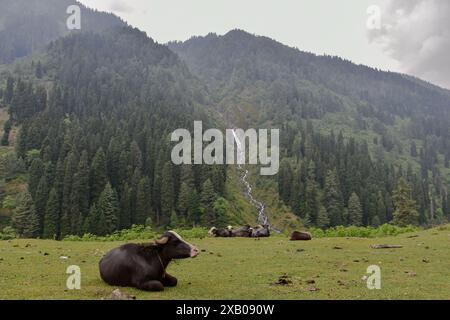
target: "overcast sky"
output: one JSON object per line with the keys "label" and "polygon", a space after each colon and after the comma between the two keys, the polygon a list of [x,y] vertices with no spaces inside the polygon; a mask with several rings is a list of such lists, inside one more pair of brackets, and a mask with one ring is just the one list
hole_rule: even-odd
{"label": "overcast sky", "polygon": [[[86,6],[115,13],[132,25],[146,32],[151,37],[162,44],[172,40],[186,40],[195,35],[205,35],[212,31],[222,35],[232,29],[239,28],[258,35],[268,36],[287,45],[315,53],[336,55],[356,62],[382,69],[408,73],[450,89],[450,59],[448,54],[450,47],[450,0],[341,0],[337,1],[323,0],[81,0]],[[380,28],[371,29],[366,25],[376,26],[376,12],[369,9],[374,5],[380,8]]]}

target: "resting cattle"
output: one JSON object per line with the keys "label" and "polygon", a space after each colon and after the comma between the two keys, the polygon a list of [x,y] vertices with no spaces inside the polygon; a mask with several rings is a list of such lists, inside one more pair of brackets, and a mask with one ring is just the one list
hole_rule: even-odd
{"label": "resting cattle", "polygon": [[251,227],[248,225],[235,229],[231,229],[231,233],[232,237],[251,237],[252,231]]}
{"label": "resting cattle", "polygon": [[161,236],[154,244],[125,244],[108,252],[100,261],[99,266],[101,278],[110,285],[126,287],[134,287],[142,290],[151,291],[163,291],[165,286],[169,287],[173,287],[177,285],[177,279],[169,274],[165,271],[172,259],[194,258],[200,253],[197,248],[183,240],[178,234],[172,231],[168,231]]}
{"label": "resting cattle", "polygon": [[290,240],[295,241],[300,241],[298,240],[307,241],[312,239],[311,233],[303,232],[296,231],[292,232]]}
{"label": "resting cattle", "polygon": [[229,229],[219,229],[215,227],[213,227],[209,230],[208,234],[212,236],[219,237],[231,237],[231,230]]}
{"label": "resting cattle", "polygon": [[270,227],[267,225],[263,225],[265,226],[258,225],[257,227],[253,228],[251,228],[251,237],[257,238],[262,237],[269,237],[270,235]]}

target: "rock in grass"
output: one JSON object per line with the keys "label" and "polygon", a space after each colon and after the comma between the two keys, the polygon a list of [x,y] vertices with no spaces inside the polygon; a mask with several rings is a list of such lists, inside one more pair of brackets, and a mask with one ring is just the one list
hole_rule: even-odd
{"label": "rock in grass", "polygon": [[289,276],[285,274],[281,276],[280,276],[277,282],[273,283],[276,285],[284,285],[284,286],[292,284],[292,281],[291,281]]}
{"label": "rock in grass", "polygon": [[136,300],[136,297],[132,295],[129,295],[124,293],[119,289],[115,289],[111,294],[109,298],[109,300]]}
{"label": "rock in grass", "polygon": [[313,285],[312,285],[308,287],[308,291],[313,292],[315,292],[321,290]]}
{"label": "rock in grass", "polygon": [[383,244],[379,244],[377,245],[372,245],[371,248],[376,249],[386,249],[399,248],[403,248],[403,246],[401,245],[393,245]]}

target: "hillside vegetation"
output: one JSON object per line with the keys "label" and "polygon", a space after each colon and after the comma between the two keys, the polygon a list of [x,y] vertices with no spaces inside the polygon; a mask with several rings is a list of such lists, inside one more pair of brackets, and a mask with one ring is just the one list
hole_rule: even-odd
{"label": "hillside vegetation", "polygon": [[[68,235],[96,234],[102,236],[137,224],[165,228],[255,223],[257,210],[249,203],[242,185],[242,172],[232,166],[208,165],[178,166],[171,163],[170,154],[174,144],[170,140],[171,131],[180,128],[192,130],[194,120],[202,120],[204,128],[280,128],[280,170],[276,176],[260,177],[254,166],[247,166],[253,195],[264,204],[273,226],[284,231],[301,227],[376,226],[386,224],[432,226],[448,222],[450,211],[449,181],[450,173],[450,96],[448,91],[408,76],[360,66],[336,57],[319,56],[288,47],[269,38],[253,35],[241,30],[233,30],[223,36],[195,37],[183,43],[158,44],[140,30],[127,26],[117,17],[83,8],[88,28],[73,32],[58,32],[59,28],[39,29],[41,38],[28,30],[44,16],[50,25],[61,26],[65,16],[57,14],[69,2],[50,0],[35,2],[2,0],[10,15],[0,14],[0,43],[13,49],[0,68],[0,95],[3,113],[7,109],[9,117],[3,124],[2,156],[4,183],[0,185],[3,221],[13,226],[21,237],[62,238]],[[14,16],[30,17],[21,29],[15,23]],[[34,48],[27,39],[39,40],[42,47]],[[16,181],[14,191],[8,192],[10,181]],[[15,52],[15,44],[26,47],[24,51]]]}
{"label": "hillside vegetation", "polygon": [[267,37],[253,35],[241,30],[233,30],[222,36],[212,34],[202,37],[195,37],[185,42],[170,43],[169,47],[180,55],[195,75],[204,81],[216,109],[223,114],[228,124],[233,126],[280,129],[281,145],[281,168],[277,177],[256,179],[256,185],[279,193],[280,199],[309,225],[325,227],[350,224],[377,225],[393,220],[396,207],[395,191],[401,178],[407,181],[419,215],[416,223],[431,225],[447,221],[450,213],[448,188],[450,181],[450,92],[411,77],[358,65],[337,57],[319,56],[288,47]]}

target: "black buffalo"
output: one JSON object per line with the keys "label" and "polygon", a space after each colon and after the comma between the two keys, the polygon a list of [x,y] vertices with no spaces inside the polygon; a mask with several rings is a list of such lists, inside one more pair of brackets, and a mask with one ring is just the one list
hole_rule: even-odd
{"label": "black buffalo", "polygon": [[231,236],[234,237],[251,237],[252,231],[252,229],[249,224],[244,226],[236,229],[233,228],[229,229],[231,230]]}
{"label": "black buffalo", "polygon": [[264,226],[259,225],[254,228],[251,228],[251,237],[257,238],[264,237],[269,237],[270,235],[270,228],[268,225],[264,225]]}
{"label": "black buffalo", "polygon": [[176,233],[172,231],[168,231],[161,236],[154,244],[125,244],[108,252],[100,261],[99,266],[101,278],[110,285],[126,287],[135,287],[142,290],[151,291],[163,291],[165,286],[169,287],[173,287],[177,285],[177,279],[169,274],[165,271],[172,259],[182,259],[192,257],[196,257],[199,253],[198,249],[185,241]]}
{"label": "black buffalo", "polygon": [[208,234],[212,236],[219,237],[231,237],[232,235],[231,230],[227,228],[228,229],[219,229],[215,227],[213,227],[209,230]]}

